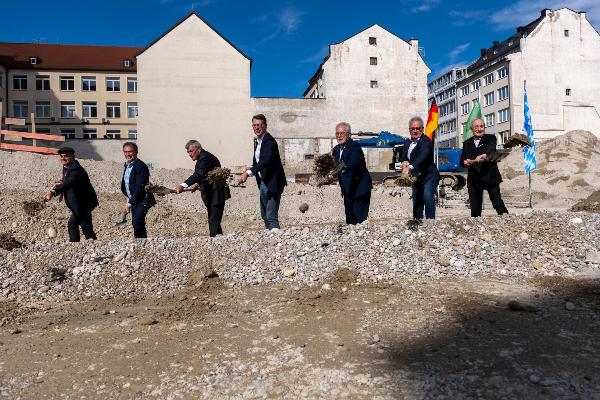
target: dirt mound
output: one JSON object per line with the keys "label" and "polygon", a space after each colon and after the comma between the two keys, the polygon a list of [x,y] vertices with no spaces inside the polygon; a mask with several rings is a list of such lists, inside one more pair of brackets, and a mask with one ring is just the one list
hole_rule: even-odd
{"label": "dirt mound", "polygon": [[[544,206],[562,207],[589,196],[594,189],[600,185],[600,139],[589,131],[575,130],[548,140],[537,143],[537,170],[532,173],[532,188],[534,193],[545,193],[550,195],[537,197],[545,199],[540,204]],[[524,165],[523,154],[521,148],[515,148],[507,158],[498,164],[504,179],[503,189],[512,193],[527,194],[528,178],[524,172]]]}
{"label": "dirt mound", "polygon": [[589,212],[600,213],[600,191],[594,191],[591,195],[584,199],[576,203],[571,209],[571,211],[584,211]]}
{"label": "dirt mound", "polygon": [[30,201],[25,201],[22,203],[23,209],[27,215],[32,216],[34,216],[38,214],[44,207],[44,203],[36,200],[32,200]]}

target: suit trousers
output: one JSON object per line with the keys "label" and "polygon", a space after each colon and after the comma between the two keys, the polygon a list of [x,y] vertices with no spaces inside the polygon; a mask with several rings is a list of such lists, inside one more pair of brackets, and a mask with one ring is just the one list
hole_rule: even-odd
{"label": "suit trousers", "polygon": [[146,221],[146,216],[148,209],[144,206],[143,202],[139,202],[138,204],[132,205],[131,210],[132,224],[135,238],[147,238]]}
{"label": "suit trousers", "polygon": [[435,195],[439,181],[436,179],[430,179],[423,182],[419,182],[415,183],[412,189],[413,213],[413,219],[423,219],[423,208],[425,211],[425,219],[435,219],[436,208]]}
{"label": "suit trousers", "polygon": [[217,235],[222,235],[223,233],[221,225],[222,218],[224,213],[225,203],[219,203],[221,204],[211,205],[207,206],[208,217],[209,233],[210,237],[213,237]]}
{"label": "suit trousers", "polygon": [[349,196],[343,196],[346,219],[346,223],[352,225],[361,223],[365,221],[368,217],[369,208],[370,202],[371,192],[369,192],[364,195],[356,198],[352,198]]}
{"label": "suit trousers", "polygon": [[500,186],[499,184],[492,185],[488,185],[482,182],[471,179],[472,180],[468,180],[468,190],[471,213],[471,217],[479,217],[481,216],[483,201],[483,191],[487,189],[491,201],[494,208],[499,215],[504,214],[508,214],[508,211],[501,197]]}
{"label": "suit trousers", "polygon": [[68,221],[69,242],[80,242],[80,236],[79,227],[80,227],[86,239],[91,239],[96,240],[97,238],[95,232],[94,234],[92,219],[92,214],[93,213],[89,212],[78,217],[73,213],[72,213]]}
{"label": "suit trousers", "polygon": [[270,193],[265,183],[261,181],[260,186],[260,206],[261,216],[264,222],[266,229],[281,228],[278,220],[278,213],[282,192],[274,193]]}

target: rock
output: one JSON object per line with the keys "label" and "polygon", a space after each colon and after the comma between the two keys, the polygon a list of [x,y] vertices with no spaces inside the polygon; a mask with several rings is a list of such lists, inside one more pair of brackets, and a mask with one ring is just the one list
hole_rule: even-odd
{"label": "rock", "polygon": [[158,324],[159,322],[158,320],[151,316],[145,316],[139,320],[139,324],[143,326],[148,326]]}
{"label": "rock", "polygon": [[538,384],[540,381],[541,380],[537,375],[533,374],[529,376],[529,380],[531,383]]}
{"label": "rock", "polygon": [[18,227],[18,223],[15,221],[13,221],[11,225],[13,227],[11,228],[16,228]]}
{"label": "rock", "polygon": [[392,244],[394,247],[398,246],[402,243],[400,239],[397,238],[393,240]]}
{"label": "rock", "polygon": [[565,306],[564,304],[566,310],[571,311],[575,310],[576,308],[575,304],[569,301],[565,302]]}
{"label": "rock", "polygon": [[53,227],[49,227],[51,228],[48,228],[46,233],[48,238],[55,238],[57,234],[56,229]]}
{"label": "rock", "polygon": [[449,258],[448,258],[444,256],[439,256],[436,260],[436,262],[440,265],[444,267],[448,267],[452,264]]}
{"label": "rock", "polygon": [[292,268],[285,268],[283,271],[283,276],[286,277],[291,277],[295,275],[296,274],[296,270]]}
{"label": "rock", "polygon": [[542,269],[543,268],[543,264],[542,263],[538,261],[534,261],[532,264],[532,268],[536,270]]}
{"label": "rock", "polygon": [[331,285],[327,283],[323,284],[321,288],[324,290],[329,290],[331,289]]}
{"label": "rock", "polygon": [[600,264],[600,251],[590,250],[586,253],[585,257],[585,261],[587,262],[596,264]]}
{"label": "rock", "polygon": [[529,235],[527,233],[523,232],[519,235],[519,239],[522,241],[525,241],[529,239]]}
{"label": "rock", "polygon": [[309,205],[306,203],[302,203],[301,205],[300,203],[299,209],[301,213],[305,213],[309,208]]}
{"label": "rock", "polygon": [[113,260],[115,262],[119,262],[123,260],[126,256],[127,255],[127,251],[123,251],[114,257]]}
{"label": "rock", "polygon": [[571,219],[570,218],[570,222],[574,224],[582,224],[583,222],[583,220],[579,217],[575,217]]}
{"label": "rock", "polygon": [[492,235],[488,233],[485,233],[480,236],[481,240],[488,242],[492,240],[493,238],[493,236]]}
{"label": "rock", "polygon": [[508,302],[508,308],[513,311],[535,312],[537,312],[541,310],[539,308],[532,305],[520,302],[516,300],[512,300]]}

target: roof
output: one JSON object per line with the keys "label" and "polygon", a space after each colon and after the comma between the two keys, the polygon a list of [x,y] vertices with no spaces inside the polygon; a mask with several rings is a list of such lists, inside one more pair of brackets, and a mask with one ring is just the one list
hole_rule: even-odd
{"label": "roof", "polygon": [[173,30],[182,23],[188,19],[193,16],[197,17],[199,19],[237,51],[244,57],[250,61],[250,65],[252,65],[252,59],[230,41],[209,23],[198,14],[195,12],[191,12],[181,19],[170,28],[145,47],[139,50],[136,56],[140,55],[159,41]]}
{"label": "roof", "polygon": [[[303,96],[307,96],[306,95],[315,81],[319,78],[322,72],[322,68],[325,62],[330,58],[331,53],[329,46],[329,51],[327,56],[325,56],[323,60],[318,67],[316,71],[308,81],[308,88],[304,91]],[[352,35],[338,42],[330,44],[330,46],[338,45],[346,41],[375,26],[377,26],[390,34],[403,41],[409,43],[403,39],[380,25],[376,23],[371,25]]]}
{"label": "roof", "polygon": [[[50,44],[14,43],[0,43],[0,64],[9,69],[52,70],[85,70],[136,72],[135,54],[143,48],[137,47],[103,46],[79,45]],[[131,61],[131,67],[124,67],[122,62],[126,59]],[[37,63],[32,65],[29,61],[29,57],[37,57]]]}
{"label": "roof", "polygon": [[502,42],[494,42],[493,46],[486,49],[482,49],[480,57],[467,68],[467,73],[470,74],[477,71],[480,67],[504,56],[515,49],[519,48],[521,38],[529,35],[540,23],[546,17],[546,9],[541,11],[541,12],[539,17],[523,27],[518,27],[515,34],[514,34]]}

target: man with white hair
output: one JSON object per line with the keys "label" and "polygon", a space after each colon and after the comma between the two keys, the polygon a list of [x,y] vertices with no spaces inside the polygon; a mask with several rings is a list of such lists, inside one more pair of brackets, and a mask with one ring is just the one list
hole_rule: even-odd
{"label": "man with white hair", "polygon": [[368,216],[372,185],[372,179],[367,169],[364,154],[360,145],[351,139],[351,127],[349,123],[345,122],[341,122],[336,125],[335,134],[338,144],[333,148],[332,154],[336,168],[342,162],[345,164],[339,176],[339,183],[343,199],[347,224],[359,224],[366,220]]}
{"label": "man with white hair", "polygon": [[200,189],[203,202],[207,209],[208,216],[209,234],[212,237],[223,234],[221,226],[221,221],[224,213],[225,201],[231,197],[229,189],[227,185],[218,185],[210,183],[207,178],[208,173],[214,169],[222,166],[217,157],[202,148],[201,144],[196,140],[189,140],[184,147],[192,160],[196,161],[194,173],[182,183],[175,188],[176,192],[181,193],[186,188],[193,190]]}

